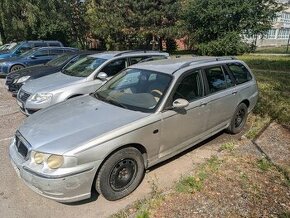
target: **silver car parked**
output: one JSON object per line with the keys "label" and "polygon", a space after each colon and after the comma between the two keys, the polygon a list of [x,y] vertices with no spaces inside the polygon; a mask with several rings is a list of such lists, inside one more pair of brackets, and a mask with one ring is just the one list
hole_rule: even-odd
{"label": "silver car parked", "polygon": [[70,202],[82,200],[90,197],[92,188],[109,200],[116,200],[124,197],[131,193],[141,182],[146,169],[179,153],[225,129],[234,134],[240,132],[245,124],[248,113],[253,109],[257,101],[258,93],[256,81],[250,70],[244,62],[231,58],[197,57],[192,59],[176,59],[148,62],[134,65],[122,71],[104,85],[93,94],[75,98],[40,111],[30,116],[18,130],[10,146],[10,154],[11,162],[22,179],[35,191],[42,195],[60,202]]}
{"label": "silver car parked", "polygon": [[113,76],[125,68],[133,64],[143,61],[168,58],[169,54],[164,52],[152,51],[118,51],[114,52],[106,52],[88,56],[79,60],[71,66],[58,73],[40,78],[29,82],[22,86],[17,95],[17,101],[22,111],[27,115],[29,115],[39,110],[74,97],[94,92],[105,82]]}

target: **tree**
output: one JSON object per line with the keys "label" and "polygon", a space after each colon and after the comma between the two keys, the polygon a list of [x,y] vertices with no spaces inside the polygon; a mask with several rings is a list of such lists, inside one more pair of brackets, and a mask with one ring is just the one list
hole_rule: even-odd
{"label": "tree", "polygon": [[242,42],[243,36],[254,36],[258,34],[265,34],[267,30],[271,28],[273,19],[277,16],[277,12],[282,11],[282,6],[278,4],[275,0],[189,0],[187,4],[185,4],[183,15],[183,24],[192,40],[198,45],[202,45],[203,50],[207,44],[223,47],[227,45],[232,38],[233,42],[231,45],[237,44],[237,48],[233,50],[238,52],[238,48],[243,44]]}
{"label": "tree", "polygon": [[178,10],[180,5],[180,1],[174,0],[161,0],[157,1],[149,0],[140,1],[124,0],[115,1],[105,0],[92,0],[88,6],[88,18],[93,34],[98,38],[100,38],[107,42],[107,49],[119,49],[142,48],[147,48],[151,47],[150,42],[154,39],[159,41],[159,45],[161,45],[161,39],[175,37],[176,33],[175,24],[178,19]]}

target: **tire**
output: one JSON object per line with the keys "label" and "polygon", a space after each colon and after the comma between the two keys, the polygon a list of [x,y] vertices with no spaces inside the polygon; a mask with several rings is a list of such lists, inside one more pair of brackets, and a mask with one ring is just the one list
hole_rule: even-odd
{"label": "tire", "polygon": [[10,72],[16,71],[24,68],[24,66],[20,65],[16,64],[18,65],[14,65],[10,68]]}
{"label": "tire", "polygon": [[110,201],[114,201],[122,198],[128,195],[134,191],[139,185],[143,178],[145,169],[144,165],[144,161],[141,152],[137,149],[132,147],[128,147],[118,151],[111,155],[105,162],[101,168],[97,176],[96,181],[95,187],[98,193],[102,195],[106,199]]}
{"label": "tire", "polygon": [[248,108],[245,103],[240,103],[242,104],[239,104],[234,114],[230,125],[227,129],[228,132],[232,134],[236,134],[241,132],[246,122],[248,114]]}

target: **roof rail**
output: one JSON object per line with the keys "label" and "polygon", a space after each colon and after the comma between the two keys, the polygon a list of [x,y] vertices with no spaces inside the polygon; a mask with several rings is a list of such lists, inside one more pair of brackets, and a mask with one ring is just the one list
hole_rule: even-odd
{"label": "roof rail", "polygon": [[226,56],[224,57],[208,57],[208,59],[198,59],[190,61],[187,62],[182,65],[176,70],[171,74],[173,74],[179,70],[189,66],[193,64],[194,63],[202,63],[211,62],[218,61],[233,60],[237,60],[237,58],[236,57]]}
{"label": "roof rail", "polygon": [[130,50],[128,51],[124,51],[119,53],[114,56],[115,57],[121,56],[121,55],[129,53],[141,52],[146,53],[161,53],[161,51],[149,50]]}

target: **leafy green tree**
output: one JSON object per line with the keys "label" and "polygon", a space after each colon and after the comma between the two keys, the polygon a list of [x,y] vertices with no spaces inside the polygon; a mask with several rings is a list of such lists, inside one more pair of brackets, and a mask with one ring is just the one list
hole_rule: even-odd
{"label": "leafy green tree", "polygon": [[106,43],[108,49],[143,48],[147,48],[151,47],[150,43],[153,39],[161,45],[161,40],[168,38],[175,38],[176,34],[175,23],[177,22],[179,14],[180,1],[174,0],[161,0],[157,1],[149,0],[140,1],[126,0],[113,1],[107,0],[93,0],[88,4],[87,17],[93,33],[97,38],[102,38]]}
{"label": "leafy green tree", "polygon": [[[222,54],[219,52],[214,52],[212,48],[206,49],[205,48],[208,43],[210,48],[216,46],[222,48],[215,51],[224,51],[221,53],[228,54],[230,53],[235,54],[239,51],[238,47],[242,46],[242,40],[244,35],[249,36],[254,36],[258,34],[265,34],[267,30],[271,28],[272,22],[278,12],[282,10],[282,7],[274,0],[190,0],[184,5],[183,18],[183,24],[192,41],[198,45],[202,45],[203,55],[206,50],[210,50],[214,53]],[[223,47],[230,44],[233,46],[238,45],[234,50],[233,48],[228,46],[229,50],[225,51]]]}

